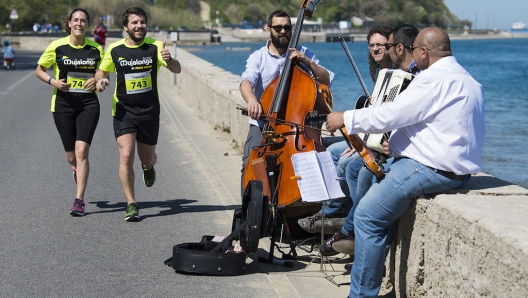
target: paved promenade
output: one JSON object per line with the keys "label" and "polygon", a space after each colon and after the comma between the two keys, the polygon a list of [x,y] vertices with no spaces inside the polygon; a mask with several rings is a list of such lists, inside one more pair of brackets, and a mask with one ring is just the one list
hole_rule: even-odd
{"label": "paved promenade", "polygon": [[[40,52],[19,51],[17,59],[17,70],[12,72],[0,71],[0,151],[2,155],[0,187],[0,297],[121,297],[125,296],[146,297],[347,297],[348,285],[338,287],[326,279],[318,263],[296,260],[294,269],[256,262],[256,256],[267,256],[269,241],[261,239],[259,251],[247,260],[246,274],[234,277],[219,277],[178,274],[162,263],[172,255],[172,245],[187,242],[199,242],[202,235],[229,234],[234,209],[239,206],[239,178],[241,157],[225,132],[214,129],[184,102],[181,91],[165,78],[161,85],[161,127],[158,148],[157,181],[152,188],[145,188],[140,173],[140,164],[136,158],[136,192],[142,221],[137,223],[124,222],[125,200],[117,177],[118,154],[112,131],[111,98],[115,76],[110,87],[100,95],[101,116],[90,153],[91,174],[86,193],[86,216],[77,219],[68,215],[75,193],[75,185],[49,110],[52,88],[35,77],[34,72]],[[343,270],[344,259],[334,264],[335,272],[329,272],[337,283],[347,283],[350,277]]]}

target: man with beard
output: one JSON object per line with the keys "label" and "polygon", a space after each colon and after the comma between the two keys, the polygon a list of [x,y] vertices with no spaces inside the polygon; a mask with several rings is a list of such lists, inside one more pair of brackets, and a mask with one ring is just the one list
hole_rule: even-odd
{"label": "man with beard", "polygon": [[387,50],[391,60],[393,62],[394,68],[399,68],[406,71],[416,75],[419,71],[415,61],[412,53],[410,49],[415,39],[419,32],[414,26],[405,24],[396,27],[393,29],[388,39],[388,42],[384,45],[386,50]]}
{"label": "man with beard", "polygon": [[116,87],[113,98],[113,124],[120,157],[119,170],[119,176],[127,202],[125,221],[135,221],[139,220],[138,208],[134,194],[134,172],[133,168],[136,145],[139,158],[142,164],[144,182],[147,187],[151,187],[155,181],[155,172],[153,167],[157,160],[155,152],[159,130],[159,122],[160,106],[157,88],[157,78],[159,69],[162,65],[174,73],[178,73],[182,70],[179,61],[172,58],[164,42],[145,37],[147,32],[147,16],[145,11],[137,6],[126,10],[122,16],[123,28],[130,36],[109,46],[95,76],[97,83],[98,92],[102,92],[109,83],[108,76],[110,72],[116,71]]}
{"label": "man with beard", "polygon": [[[242,182],[247,162],[252,149],[261,144],[263,138],[261,132],[264,122],[258,119],[263,115],[263,111],[260,101],[261,96],[269,84],[280,74],[286,59],[286,54],[292,33],[291,19],[287,13],[283,11],[278,10],[269,15],[267,32],[270,37],[265,46],[251,54],[247,61],[245,70],[241,76],[240,90],[243,98],[248,104],[247,108],[248,112],[250,126],[248,135],[244,146],[242,170]],[[291,54],[289,59],[295,59],[300,62],[299,66],[321,83],[330,86],[334,76],[332,72],[319,65],[319,61],[311,51],[307,47],[299,46],[295,49],[291,49]],[[245,190],[242,184],[242,193]]]}

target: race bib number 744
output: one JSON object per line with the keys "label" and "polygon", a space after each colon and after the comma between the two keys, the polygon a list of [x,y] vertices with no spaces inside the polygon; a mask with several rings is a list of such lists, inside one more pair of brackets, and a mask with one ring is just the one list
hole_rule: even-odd
{"label": "race bib number 744", "polygon": [[66,82],[70,85],[69,92],[84,93],[89,93],[92,91],[88,91],[84,89],[84,86],[86,82],[89,78],[93,77],[93,74],[88,73],[74,72],[68,72]]}
{"label": "race bib number 744", "polygon": [[145,72],[129,74],[125,74],[126,90],[127,94],[132,94],[143,93],[152,90],[152,80],[150,72]]}

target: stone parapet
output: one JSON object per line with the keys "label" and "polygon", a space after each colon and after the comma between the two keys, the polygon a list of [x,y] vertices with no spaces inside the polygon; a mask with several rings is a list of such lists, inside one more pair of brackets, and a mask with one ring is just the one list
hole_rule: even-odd
{"label": "stone parapet", "polygon": [[182,68],[182,72],[176,76],[176,83],[187,96],[189,100],[188,104],[194,108],[201,114],[204,119],[216,128],[230,133],[235,143],[242,147],[245,141],[249,128],[247,116],[243,116],[237,107],[246,108],[247,106],[241,95],[239,90],[240,76],[224,70],[179,48],[178,47],[176,57],[181,62]]}
{"label": "stone parapet", "polygon": [[528,283],[524,277],[528,274],[528,225],[526,221],[528,213],[528,190],[485,174],[481,173],[472,177],[469,183],[463,188],[451,192],[417,200],[398,222],[397,234],[387,261],[390,280],[398,297],[514,297],[523,296],[528,290]]}
{"label": "stone parapet", "polygon": [[[462,189],[429,197],[419,197],[398,222],[397,233],[387,261],[387,277],[384,282],[382,292],[393,291],[397,297],[511,297],[524,296],[528,291],[528,281],[524,277],[528,275],[528,209],[528,190],[482,173],[472,177],[470,182]],[[176,83],[186,95],[187,101],[204,119],[215,127],[230,133],[234,142],[242,149],[248,129],[247,117],[242,115],[235,107],[247,107],[238,90],[240,78],[179,48],[176,55],[182,64],[182,73],[176,76]],[[173,76],[168,72],[161,72],[165,76]]]}

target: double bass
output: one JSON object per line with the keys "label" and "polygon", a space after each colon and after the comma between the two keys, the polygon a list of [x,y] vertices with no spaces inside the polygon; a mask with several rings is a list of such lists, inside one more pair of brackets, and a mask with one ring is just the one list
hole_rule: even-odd
{"label": "double bass", "polygon": [[[293,154],[315,150],[324,151],[320,130],[322,123],[315,125],[307,124],[310,112],[316,111],[322,114],[328,113],[328,106],[332,106],[332,99],[329,87],[318,82],[301,68],[298,63],[289,58],[291,53],[290,49],[297,48],[299,38],[304,18],[311,18],[316,5],[321,1],[311,1],[305,0],[302,4],[289,44],[284,65],[281,74],[270,83],[264,91],[260,100],[263,109],[264,119],[280,119],[280,121],[267,121],[262,131],[263,137],[262,145],[252,148],[244,173],[243,186],[245,190],[250,180],[265,180],[269,177],[269,189],[264,189],[264,194],[273,205],[282,206],[292,206],[302,198],[296,180],[292,179],[295,175],[291,158]],[[266,165],[266,178],[262,179],[262,170],[257,170],[257,165],[262,164],[266,158],[271,156],[272,170]],[[301,207],[298,211],[290,210],[288,214],[292,216],[304,214]]]}

